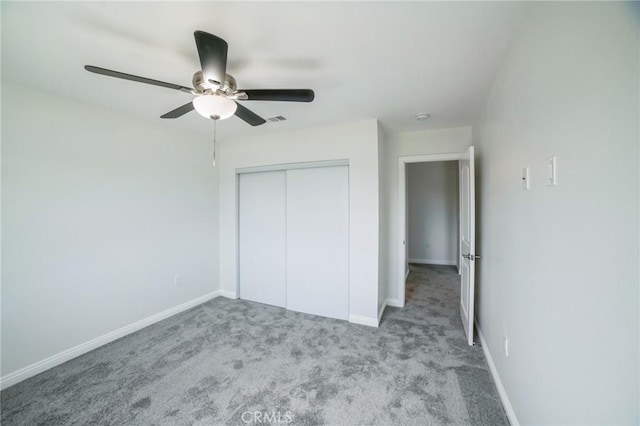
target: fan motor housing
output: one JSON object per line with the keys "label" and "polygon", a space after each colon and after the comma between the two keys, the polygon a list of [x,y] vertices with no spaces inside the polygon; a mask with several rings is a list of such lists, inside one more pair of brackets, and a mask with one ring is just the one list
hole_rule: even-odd
{"label": "fan motor housing", "polygon": [[199,94],[213,93],[221,91],[228,95],[234,94],[237,88],[237,86],[235,78],[229,74],[226,74],[225,79],[224,85],[221,87],[216,87],[216,85],[208,82],[203,77],[202,71],[198,71],[194,73],[192,83],[193,81],[193,86],[196,92],[201,93]]}

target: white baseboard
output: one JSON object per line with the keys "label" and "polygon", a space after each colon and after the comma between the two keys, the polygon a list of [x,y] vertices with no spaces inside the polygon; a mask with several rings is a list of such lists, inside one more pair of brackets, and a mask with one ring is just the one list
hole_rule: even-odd
{"label": "white baseboard", "polygon": [[400,299],[393,299],[387,298],[383,303],[378,315],[378,324],[380,324],[381,319],[387,306],[396,307],[402,308],[404,305],[400,303]]}
{"label": "white baseboard", "polygon": [[397,307],[401,308],[405,306],[404,305],[399,299],[390,299],[390,298],[385,301],[386,306]]}
{"label": "white baseboard", "polygon": [[223,290],[219,290],[219,294],[220,296],[232,299],[237,299],[238,297],[237,293],[234,291]]}
{"label": "white baseboard", "polygon": [[410,263],[421,264],[442,265],[453,266],[457,265],[457,261],[455,260],[449,260],[427,259],[417,259],[411,258],[407,260]]}
{"label": "white baseboard", "polygon": [[186,302],[111,332],[66,350],[20,369],[4,376],[0,377],[0,389],[4,389],[26,379],[63,363],[134,332],[203,303],[208,301],[221,295],[221,291],[217,290]]}
{"label": "white baseboard", "polygon": [[351,323],[359,324],[374,327],[378,327],[379,323],[378,319],[376,318],[367,317],[356,315],[350,314],[347,320]]}
{"label": "white baseboard", "polygon": [[474,321],[481,342],[482,348],[498,391],[499,395],[508,418],[512,426],[519,426],[518,420],[511,404],[505,389],[502,383],[493,360],[487,343],[477,322],[478,321]]}
{"label": "white baseboard", "polygon": [[378,319],[378,324],[380,324],[381,320],[382,317],[386,308],[388,299],[384,301],[380,309],[379,308]]}

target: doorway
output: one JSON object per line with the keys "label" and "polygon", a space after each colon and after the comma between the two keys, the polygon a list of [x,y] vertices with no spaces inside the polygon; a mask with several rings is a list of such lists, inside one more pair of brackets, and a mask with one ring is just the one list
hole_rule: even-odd
{"label": "doorway", "polygon": [[406,165],[407,209],[406,256],[408,264],[437,265],[454,266],[459,273],[459,218],[459,183],[458,174],[459,166],[458,161],[447,161],[410,163]]}
{"label": "doorway", "polygon": [[[460,278],[460,314],[468,344],[473,345],[474,321],[474,293],[475,271],[474,260],[480,257],[475,255],[475,198],[474,147],[470,147],[463,153],[437,154],[399,157],[399,179],[398,183],[399,209],[398,282],[401,307],[405,305],[406,283],[409,273],[408,264],[410,259],[423,263],[440,263],[451,264],[455,262]],[[424,176],[446,173],[446,165],[420,168],[419,164],[434,163],[446,164],[453,161],[457,166],[458,202],[455,207],[459,218],[454,222],[457,226],[451,227],[451,218],[447,223],[447,231],[443,232],[439,229],[440,236],[419,237],[418,244],[414,244],[414,251],[421,246],[422,251],[411,252],[410,241],[412,237],[409,231],[410,224],[409,209],[413,209],[412,216],[420,215],[428,206],[414,209],[414,203],[410,206],[408,197],[421,191],[413,191],[408,184],[408,176]],[[443,242],[446,238],[447,242],[438,247],[426,247],[438,241]],[[456,243],[451,243],[451,229],[456,230]],[[455,261],[451,258],[455,247]],[[424,227],[416,232],[425,233]],[[410,254],[424,257],[411,258]],[[430,226],[432,234],[434,229],[435,224]],[[414,163],[419,165],[409,169]],[[445,251],[442,246],[448,246]]]}

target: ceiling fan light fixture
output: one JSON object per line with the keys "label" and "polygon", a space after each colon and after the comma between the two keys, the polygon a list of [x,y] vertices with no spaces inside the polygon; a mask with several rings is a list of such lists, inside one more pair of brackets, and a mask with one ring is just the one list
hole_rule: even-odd
{"label": "ceiling fan light fixture", "polygon": [[201,95],[194,98],[192,102],[195,110],[201,115],[206,118],[219,117],[216,119],[226,119],[232,116],[236,112],[237,104],[232,100],[220,95]]}
{"label": "ceiling fan light fixture", "polygon": [[195,31],[194,35],[201,67],[192,77],[193,88],[112,70],[91,65],[84,65],[87,71],[97,74],[175,90],[197,96],[192,101],[161,115],[161,119],[173,119],[181,117],[195,109],[199,114],[208,119],[218,120],[229,118],[232,114],[252,126],[259,126],[265,124],[266,120],[235,100],[261,101],[298,102],[313,102],[315,95],[312,89],[248,89],[238,92],[235,79],[230,75],[226,73],[228,45],[226,41],[212,34],[202,31]]}

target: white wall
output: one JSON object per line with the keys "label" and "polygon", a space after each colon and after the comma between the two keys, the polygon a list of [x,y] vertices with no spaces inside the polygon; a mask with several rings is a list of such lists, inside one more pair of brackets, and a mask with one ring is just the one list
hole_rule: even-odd
{"label": "white wall", "polygon": [[389,234],[388,208],[386,206],[387,196],[389,189],[389,183],[383,178],[386,176],[385,169],[387,165],[385,162],[385,153],[387,142],[387,135],[382,127],[378,122],[378,174],[379,196],[378,212],[379,216],[379,245],[378,268],[378,317],[381,318],[386,300],[388,272],[388,263],[386,260],[389,255],[389,244],[388,240]]}
{"label": "white wall", "polygon": [[399,221],[399,208],[398,157],[405,156],[431,154],[456,153],[464,152],[471,143],[472,131],[470,127],[444,129],[420,132],[411,132],[389,135],[384,144],[384,165],[382,169],[384,175],[380,178],[389,184],[384,203],[386,211],[387,225],[387,233],[386,245],[389,255],[385,258],[387,275],[386,279],[387,287],[385,294],[390,304],[395,305],[400,304],[400,283],[398,273]]}
{"label": "white wall", "polygon": [[[533,3],[492,90],[482,122],[474,135],[474,143],[479,149],[479,252],[484,256],[479,263],[478,321],[515,414],[521,424],[639,424],[639,411],[639,130],[639,54],[637,5],[616,3]],[[558,187],[545,186],[546,157],[557,155]],[[532,186],[528,192],[521,188],[521,167],[531,166]],[[509,337],[509,358],[503,354],[503,338]]]}
{"label": "white wall", "polygon": [[458,256],[458,192],[458,161],[445,161],[441,162],[411,163],[407,165],[407,211],[408,231],[407,235],[408,257],[411,262],[423,263],[456,265]]}
{"label": "white wall", "polygon": [[378,125],[376,119],[351,124],[285,132],[235,140],[227,140],[220,144],[219,155],[220,175],[220,221],[219,225],[220,245],[220,280],[223,293],[235,298],[237,289],[237,241],[236,226],[237,218],[236,169],[268,165],[328,160],[349,160],[350,216],[350,269],[349,276],[350,294],[349,316],[363,317],[375,322],[378,314],[378,235],[379,231],[378,212]]}
{"label": "white wall", "polygon": [[[200,140],[182,131],[174,132],[169,124],[145,122],[63,98],[13,86],[2,81],[2,376],[152,315],[218,289],[217,252],[217,176],[211,162],[211,142]],[[183,286],[174,286],[175,273],[181,274]]]}

